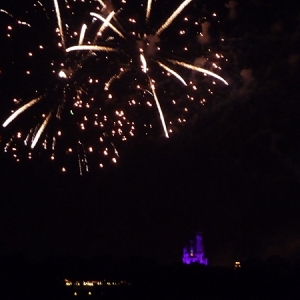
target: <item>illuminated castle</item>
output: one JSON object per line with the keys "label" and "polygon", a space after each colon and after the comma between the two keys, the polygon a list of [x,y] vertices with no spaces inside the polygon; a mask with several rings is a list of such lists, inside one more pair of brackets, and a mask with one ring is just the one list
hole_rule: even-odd
{"label": "illuminated castle", "polygon": [[188,264],[195,263],[207,265],[208,263],[208,259],[204,257],[204,251],[202,241],[202,234],[199,232],[197,232],[195,240],[191,240],[190,243],[189,247],[184,247],[183,250],[183,255],[182,260],[184,264]]}

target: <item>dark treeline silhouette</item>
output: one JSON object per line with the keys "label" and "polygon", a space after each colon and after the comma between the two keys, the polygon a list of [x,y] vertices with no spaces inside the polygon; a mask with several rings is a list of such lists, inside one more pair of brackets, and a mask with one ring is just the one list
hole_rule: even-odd
{"label": "dark treeline silhouette", "polygon": [[200,265],[185,265],[178,263],[164,265],[147,258],[139,257],[118,260],[108,255],[89,259],[69,256],[61,257],[49,257],[38,261],[30,260],[23,256],[12,255],[0,258],[1,270],[1,299],[74,299],[74,287],[65,287],[65,279],[74,280],[126,280],[132,284],[124,287],[99,287],[97,292],[90,296],[86,293],[78,293],[77,298],[118,299],[268,299],[299,299],[300,293],[299,289],[300,279],[300,261],[293,264],[276,255],[265,260],[253,259],[243,262],[241,269],[235,270],[231,267],[208,267]]}

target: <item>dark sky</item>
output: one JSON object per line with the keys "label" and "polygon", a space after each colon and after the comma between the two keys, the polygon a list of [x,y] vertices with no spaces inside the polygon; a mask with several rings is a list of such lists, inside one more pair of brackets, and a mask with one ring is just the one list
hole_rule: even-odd
{"label": "dark sky", "polygon": [[[130,142],[121,152],[121,159],[117,166],[80,176],[77,172],[62,174],[43,159],[17,164],[6,155],[1,154],[0,185],[1,192],[0,227],[0,254],[21,253],[34,257],[71,254],[88,257],[106,254],[122,257],[140,255],[167,262],[180,261],[182,248],[198,230],[202,230],[206,254],[212,264],[230,264],[235,260],[279,254],[292,260],[299,259],[300,238],[299,205],[300,180],[299,114],[300,110],[297,80],[299,76],[299,54],[300,12],[299,7],[279,8],[269,1],[242,1],[231,20],[224,4],[215,7],[221,11],[221,30],[228,41],[222,50],[232,60],[227,68],[230,85],[229,90],[219,92],[217,98],[200,112],[198,118],[168,141],[159,135],[148,139],[138,139]],[[1,77],[0,85],[8,98],[11,88],[6,88],[7,81]],[[7,109],[7,101],[2,98],[1,110]],[[5,66],[3,58],[0,68]]]}

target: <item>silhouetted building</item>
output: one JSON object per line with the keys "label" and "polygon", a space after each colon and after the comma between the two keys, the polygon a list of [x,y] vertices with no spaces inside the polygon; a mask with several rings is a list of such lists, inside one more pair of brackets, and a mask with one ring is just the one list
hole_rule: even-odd
{"label": "silhouetted building", "polygon": [[189,247],[184,247],[183,250],[183,255],[182,260],[184,264],[188,264],[195,263],[207,265],[208,263],[208,259],[204,257],[204,250],[202,242],[202,234],[199,232],[197,232],[195,239],[190,241],[190,243]]}

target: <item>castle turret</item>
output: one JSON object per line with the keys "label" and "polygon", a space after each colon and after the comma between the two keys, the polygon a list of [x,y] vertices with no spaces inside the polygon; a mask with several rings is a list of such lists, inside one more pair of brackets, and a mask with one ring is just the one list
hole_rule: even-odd
{"label": "castle turret", "polygon": [[197,253],[198,253],[202,252],[201,253],[205,250],[203,250],[202,239],[202,234],[201,232],[197,232],[196,237],[196,249]]}

